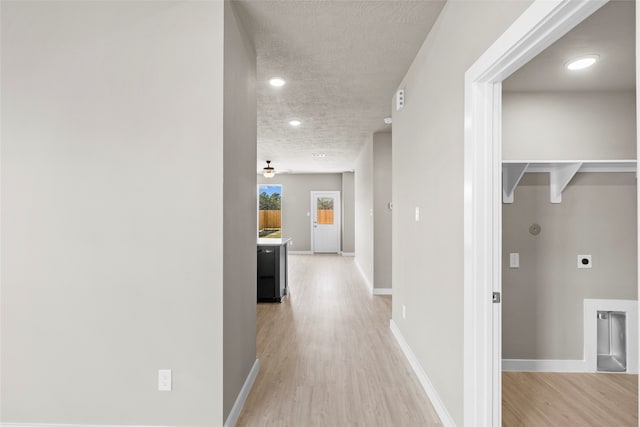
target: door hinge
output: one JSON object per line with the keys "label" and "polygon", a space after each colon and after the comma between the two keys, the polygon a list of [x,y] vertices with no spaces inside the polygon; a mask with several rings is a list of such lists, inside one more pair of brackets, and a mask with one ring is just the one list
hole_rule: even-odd
{"label": "door hinge", "polygon": [[492,298],[493,303],[500,303],[501,301],[501,296],[500,292],[493,292],[493,300]]}

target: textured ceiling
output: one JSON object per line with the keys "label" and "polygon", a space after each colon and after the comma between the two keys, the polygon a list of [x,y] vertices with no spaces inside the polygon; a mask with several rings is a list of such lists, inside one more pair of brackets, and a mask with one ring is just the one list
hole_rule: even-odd
{"label": "textured ceiling", "polygon": [[[235,0],[236,8],[257,50],[258,140],[258,170],[262,170],[265,160],[271,160],[277,172],[339,172],[353,169],[355,160],[365,142],[374,132],[390,128],[382,120],[391,115],[391,102],[394,93],[444,5],[444,1],[343,1],[285,1]],[[276,75],[288,81],[284,87],[272,88],[267,81]],[[295,129],[288,122],[295,118],[303,123]],[[313,158],[312,153],[325,153],[325,158]]]}
{"label": "textured ceiling", "polygon": [[[634,1],[612,1],[608,3],[556,42],[503,82],[503,90],[508,91],[616,91],[633,90],[635,86],[635,6]],[[587,54],[597,54],[601,57],[596,64],[588,69],[571,72],[564,67],[569,60]]]}

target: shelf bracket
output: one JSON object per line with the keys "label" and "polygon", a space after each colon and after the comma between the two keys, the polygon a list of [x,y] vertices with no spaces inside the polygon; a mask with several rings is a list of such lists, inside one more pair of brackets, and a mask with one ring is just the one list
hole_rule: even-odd
{"label": "shelf bracket", "polygon": [[529,164],[527,163],[509,163],[507,164],[503,164],[502,171],[503,197],[503,203],[514,203],[514,191],[525,172]]}
{"label": "shelf bracket", "polygon": [[550,203],[561,203],[562,199],[562,192],[578,171],[582,167],[582,163],[567,163],[569,164],[557,165],[550,172]]}

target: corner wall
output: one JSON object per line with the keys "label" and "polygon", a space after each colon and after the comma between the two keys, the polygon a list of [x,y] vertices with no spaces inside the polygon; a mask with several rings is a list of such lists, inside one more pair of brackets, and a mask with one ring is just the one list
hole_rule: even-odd
{"label": "corner wall", "polygon": [[224,173],[224,228],[222,232],[224,243],[224,329],[223,352],[224,386],[223,419],[227,420],[231,410],[256,360],[256,278],[257,274],[256,239],[257,220],[256,215],[255,170],[257,142],[256,65],[256,53],[235,12],[232,2],[224,1],[224,154],[222,166]]}
{"label": "corner wall", "polygon": [[392,133],[375,133],[373,137],[373,203],[374,225],[374,289],[383,289],[390,292],[392,286],[392,211],[389,206],[392,201]]}
{"label": "corner wall", "polygon": [[368,286],[373,287],[374,276],[373,275],[373,259],[374,255],[373,250],[374,239],[373,234],[374,225],[373,220],[373,139],[369,139],[365,144],[361,152],[356,161],[354,176],[355,224],[355,261],[368,282]]}
{"label": "corner wall", "polygon": [[355,250],[354,239],[355,220],[354,215],[354,172],[346,172],[342,174],[342,213],[343,215],[341,225],[342,223],[342,251],[346,254],[354,254]]}
{"label": "corner wall", "polygon": [[[528,6],[531,2],[448,1],[400,86],[405,89],[406,104],[403,111],[393,111],[393,196],[394,200],[393,223],[393,320],[424,370],[448,413],[457,425],[463,426],[463,210],[464,74],[472,64]],[[415,207],[420,207],[420,222],[415,221]],[[402,305],[406,305],[406,320],[402,316]]]}
{"label": "corner wall", "polygon": [[[13,2],[1,2],[2,59],[1,174],[2,243],[1,360],[1,423],[220,426],[223,418],[223,237],[223,169],[223,2]],[[158,392],[158,370],[162,368],[173,369],[174,390],[170,392]]]}

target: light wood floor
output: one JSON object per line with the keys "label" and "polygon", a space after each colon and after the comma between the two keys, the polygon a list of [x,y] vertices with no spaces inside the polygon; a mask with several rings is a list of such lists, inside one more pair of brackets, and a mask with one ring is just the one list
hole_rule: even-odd
{"label": "light wood floor", "polygon": [[503,394],[502,405],[503,426],[606,426],[625,427],[638,426],[638,376],[623,374],[582,374],[514,372],[503,372],[502,377]]}
{"label": "light wood floor", "polygon": [[260,371],[236,426],[289,426],[302,427],[325,426],[337,427],[348,426],[438,426],[442,424],[390,331],[391,296],[370,296],[351,257],[290,255],[289,281],[291,293],[282,304],[258,304],[257,350],[260,361]]}

